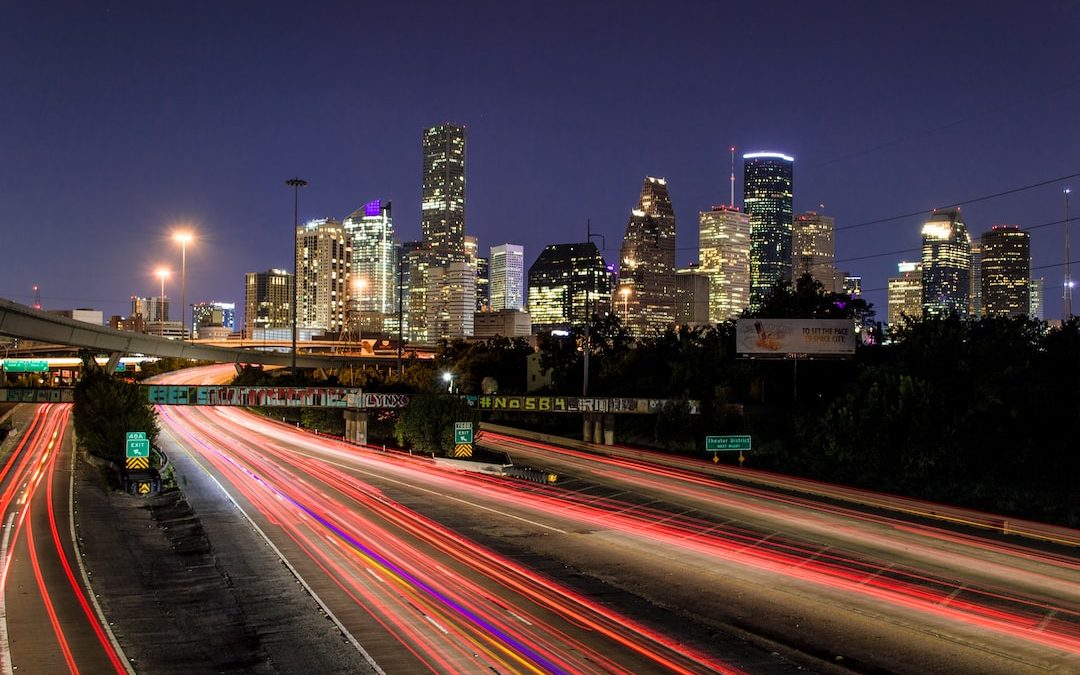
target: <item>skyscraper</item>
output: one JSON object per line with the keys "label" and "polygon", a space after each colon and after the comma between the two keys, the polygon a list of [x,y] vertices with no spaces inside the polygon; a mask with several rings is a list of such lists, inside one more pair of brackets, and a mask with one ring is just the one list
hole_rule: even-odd
{"label": "skyscraper", "polygon": [[981,270],[983,258],[983,247],[979,240],[974,240],[971,242],[970,265],[969,277],[970,279],[970,290],[969,294],[970,300],[969,315],[973,317],[980,317],[986,314],[983,303],[982,286],[982,275]]}
{"label": "skyscraper", "polygon": [[1030,314],[1030,233],[1022,230],[1016,225],[996,225],[982,235],[981,289],[984,314],[988,316],[1004,316],[1011,317]]}
{"label": "skyscraper", "polygon": [[451,263],[443,267],[430,267],[427,271],[426,323],[427,329],[427,343],[432,344],[441,339],[454,340],[473,336],[474,315],[476,310],[476,273],[475,266],[465,261]]}
{"label": "skyscraper", "polygon": [[959,209],[947,209],[934,212],[922,227],[922,264],[924,317],[939,317],[954,313],[967,317],[970,306],[970,263],[971,241]]}
{"label": "skyscraper", "polygon": [[524,303],[524,266],[523,262],[524,250],[522,246],[508,243],[503,245],[493,246],[490,250],[490,306],[492,310],[512,309],[519,310],[523,309]]}
{"label": "skyscraper", "polygon": [[476,262],[476,308],[478,312],[491,309],[490,263],[490,259],[486,257],[477,257]]}
{"label": "skyscraper", "polygon": [[898,263],[899,276],[888,278],[888,303],[887,322],[890,327],[901,325],[903,316],[915,319],[921,318],[923,313],[922,296],[922,268],[921,263],[905,262]]}
{"label": "skyscraper", "polygon": [[465,127],[445,124],[425,129],[423,133],[423,175],[421,224],[423,239],[431,250],[434,266],[444,266],[451,262],[464,261],[465,187]]}
{"label": "skyscraper", "polygon": [[676,222],[665,178],[645,177],[637,208],[632,210],[620,251],[619,294],[626,293],[626,327],[634,336],[641,336],[651,331],[662,331],[675,320],[675,250]]}
{"label": "skyscraper", "polygon": [[1040,320],[1044,320],[1043,298],[1044,292],[1044,278],[1041,277],[1030,280],[1030,308],[1028,313],[1031,318]]}
{"label": "skyscraper", "polygon": [[368,202],[345,218],[343,225],[351,251],[351,263],[348,278],[347,299],[352,321],[358,325],[364,333],[377,333],[396,334],[397,324],[396,283],[396,249],[394,237],[391,203],[376,199]]}
{"label": "skyscraper", "polygon": [[750,275],[750,222],[748,214],[740,212],[737,207],[721,205],[699,214],[699,242],[700,272],[709,277],[709,323],[718,324],[740,314],[749,305]]}
{"label": "skyscraper", "polygon": [[612,303],[612,286],[611,275],[599,251],[592,242],[547,245],[529,269],[528,276],[528,311],[532,319],[534,332],[585,322],[588,316],[602,314],[610,310]]}
{"label": "skyscraper", "polygon": [[293,276],[289,271],[278,269],[271,269],[264,272],[250,272],[245,274],[245,330],[248,337],[252,337],[257,329],[289,329],[291,325],[290,305],[293,293]]}
{"label": "skyscraper", "polygon": [[750,307],[758,308],[779,281],[792,281],[793,158],[779,153],[758,152],[744,154],[744,211],[750,215],[750,238],[751,242],[750,261]]}
{"label": "skyscraper", "polygon": [[836,290],[834,218],[811,211],[799,214],[793,217],[792,244],[793,281],[805,274],[809,274],[824,287],[825,291],[832,292]]}
{"label": "skyscraper", "polygon": [[192,305],[192,329],[191,333],[199,338],[205,338],[214,331],[206,330],[216,328],[230,332],[234,329],[235,319],[235,303],[215,302],[200,302]]}
{"label": "skyscraper", "polygon": [[297,228],[297,256],[296,267],[298,271],[297,308],[297,327],[319,329],[332,332],[340,331],[345,325],[346,302],[347,292],[346,286],[351,264],[351,251],[344,228],[337,219],[326,218],[312,220]]}

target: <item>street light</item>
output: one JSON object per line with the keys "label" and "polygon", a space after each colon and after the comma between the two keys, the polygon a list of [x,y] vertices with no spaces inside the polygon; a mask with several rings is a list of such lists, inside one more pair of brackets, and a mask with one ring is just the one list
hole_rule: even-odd
{"label": "street light", "polygon": [[363,352],[362,339],[363,311],[362,301],[363,302],[362,294],[367,284],[367,279],[357,278],[354,283],[355,302],[357,327],[358,328],[357,339],[360,344],[361,353]]}
{"label": "street light", "polygon": [[453,373],[447,371],[442,374],[442,379],[448,383],[448,393],[453,393]]}
{"label": "street light", "polygon": [[193,240],[193,235],[189,232],[183,231],[173,233],[173,239],[181,244],[182,252],[182,293],[181,340],[184,341],[186,333],[186,247],[189,242]]}
{"label": "street light", "polygon": [[291,307],[292,349],[291,365],[293,377],[297,377],[296,355],[297,351],[297,308],[298,286],[298,274],[296,229],[299,225],[298,220],[298,193],[299,189],[308,185],[308,181],[295,177],[284,182],[286,185],[294,189],[294,218],[292,234],[294,247],[293,266],[293,289]]}
{"label": "street light", "polygon": [[159,299],[158,315],[160,336],[164,338],[164,317],[165,295],[165,281],[169,274],[169,270],[165,268],[158,268],[155,273],[160,277],[161,287],[161,293]]}

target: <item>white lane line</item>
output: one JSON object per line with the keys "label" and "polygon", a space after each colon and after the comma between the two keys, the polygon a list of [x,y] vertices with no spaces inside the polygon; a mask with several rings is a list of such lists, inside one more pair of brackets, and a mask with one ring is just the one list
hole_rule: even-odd
{"label": "white lane line", "polygon": [[4,527],[4,534],[0,546],[0,572],[4,577],[4,583],[0,583],[0,667],[5,675],[13,675],[13,670],[10,655],[10,647],[8,637],[6,618],[6,604],[4,600],[6,585],[6,573],[7,553],[11,531],[16,513],[11,512]]}

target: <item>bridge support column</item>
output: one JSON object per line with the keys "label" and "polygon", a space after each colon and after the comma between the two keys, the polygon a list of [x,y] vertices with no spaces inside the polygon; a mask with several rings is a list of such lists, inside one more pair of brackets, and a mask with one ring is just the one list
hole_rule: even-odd
{"label": "bridge support column", "polygon": [[589,413],[583,413],[583,441],[587,443],[595,443],[600,444],[605,442],[605,428],[606,426],[605,417],[611,417],[596,413]]}
{"label": "bridge support column", "polygon": [[345,429],[345,440],[360,444],[367,444],[367,438],[368,416],[367,412],[360,410],[348,409],[344,411]]}
{"label": "bridge support column", "polygon": [[105,372],[110,375],[116,372],[122,356],[122,353],[118,352],[111,352],[105,368]]}
{"label": "bridge support column", "polygon": [[[610,446],[614,444],[615,415],[609,414],[605,414],[603,417],[603,438],[602,443]],[[598,440],[597,442],[602,442]]]}

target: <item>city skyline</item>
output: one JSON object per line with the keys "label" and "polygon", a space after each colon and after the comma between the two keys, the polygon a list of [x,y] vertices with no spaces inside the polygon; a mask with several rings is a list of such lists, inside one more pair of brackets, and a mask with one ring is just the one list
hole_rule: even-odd
{"label": "city skyline", "polygon": [[[130,295],[156,296],[158,265],[172,268],[168,295],[178,296],[180,250],[169,237],[183,223],[198,234],[187,250],[187,299],[243,303],[243,273],[291,266],[292,193],[281,182],[295,174],[311,182],[299,195],[299,221],[344,217],[374,194],[395,202],[395,228],[401,241],[419,240],[422,162],[416,150],[417,133],[446,120],[465,125],[469,138],[467,233],[479,237],[481,250],[507,240],[523,244],[528,266],[547,244],[585,240],[586,226],[605,237],[603,256],[613,262],[640,176],[665,175],[676,214],[695,214],[729,201],[728,149],[788,152],[800,164],[794,211],[814,210],[836,219],[836,267],[863,278],[864,295],[884,320],[887,282],[899,260],[918,257],[920,226],[932,209],[1078,172],[1070,111],[1080,97],[1080,84],[1067,77],[1068,30],[1080,16],[1075,6],[1044,4],[1020,13],[972,4],[915,10],[839,4],[823,8],[781,3],[780,10],[677,8],[646,21],[630,9],[616,20],[605,6],[577,8],[574,26],[563,21],[565,6],[462,13],[430,6],[431,21],[463,36],[446,50],[468,76],[424,80],[435,50],[407,8],[349,9],[306,15],[271,6],[253,20],[238,7],[66,9],[17,6],[1,31],[12,68],[1,74],[6,122],[0,134],[0,221],[8,233],[32,227],[49,244],[36,255],[10,256],[0,268],[0,296],[30,304],[37,284],[46,309],[94,307],[109,315],[127,313]],[[962,206],[972,239],[1002,222],[1031,229],[1032,276],[1045,278],[1045,318],[1060,318],[1063,227],[1062,190],[1072,180]],[[796,42],[755,53],[763,21],[778,33],[796,35],[811,27],[828,48],[802,59]],[[916,48],[918,34],[948,24],[957,53],[941,64]],[[756,54],[735,72],[697,35],[720,23],[730,28],[730,55]],[[623,44],[624,33],[650,24],[664,49],[637,55]],[[677,266],[697,261],[697,228],[684,217],[677,232]],[[634,107],[641,81],[663,82],[664,106]],[[59,45],[45,55],[31,47],[46,34]],[[344,37],[371,24],[362,50]],[[925,99],[945,89],[956,94],[929,109]],[[918,211],[919,215],[871,225],[863,223]],[[813,96],[815,107],[791,105]],[[762,72],[776,75],[765,88]]]}

